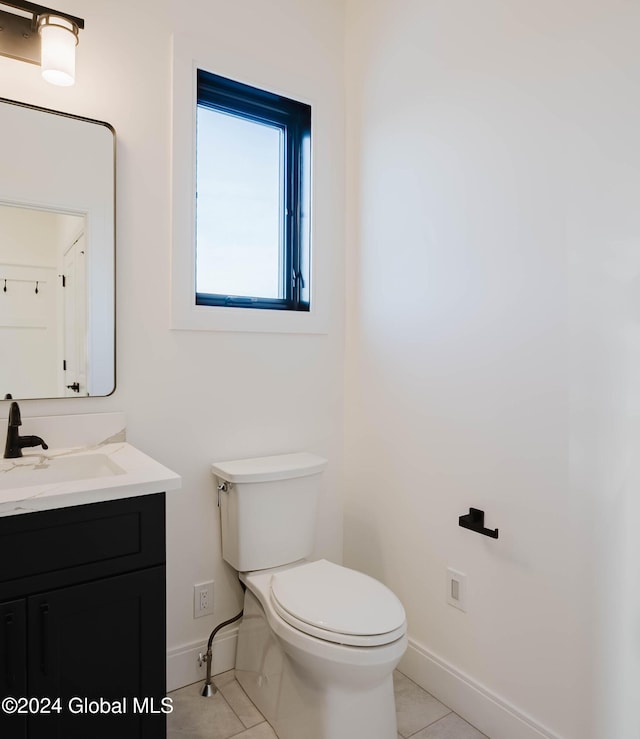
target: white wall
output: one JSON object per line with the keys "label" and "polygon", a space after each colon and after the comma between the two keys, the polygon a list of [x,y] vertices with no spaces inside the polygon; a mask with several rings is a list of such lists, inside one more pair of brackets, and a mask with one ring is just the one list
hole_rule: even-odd
{"label": "white wall", "polygon": [[[640,732],[633,697],[638,685],[638,546],[631,531],[638,509],[638,301],[640,164],[640,58],[637,53],[640,4],[615,0],[552,2],[347,0],[348,214],[345,563],[375,574],[394,588],[407,608],[411,645],[405,665],[410,674],[495,739],[541,736],[630,739]],[[445,572],[448,565],[468,574],[468,613],[445,604]],[[457,527],[457,520],[471,505],[486,510],[487,526],[500,528],[497,542]]]}
{"label": "white wall", "polygon": [[7,206],[0,206],[0,263],[4,264],[25,265],[56,268],[57,264],[57,253],[60,217],[57,213]]}
{"label": "white wall", "polygon": [[[86,28],[80,35],[75,88],[56,88],[41,81],[38,68],[0,57],[0,96],[108,121],[117,133],[117,390],[111,398],[24,402],[22,416],[123,410],[128,416],[128,440],[184,476],[182,491],[169,495],[167,509],[168,565],[168,650],[204,642],[214,625],[237,612],[241,598],[235,575],[221,560],[217,509],[209,465],[212,460],[306,449],[327,456],[331,466],[325,476],[317,552],[340,560],[342,539],[336,481],[342,451],[344,128],[343,75],[343,7],[338,0],[320,3],[309,0],[273,0],[269,2],[169,1],[69,0],[62,9],[85,18]],[[170,207],[171,33],[205,36],[227,69],[242,68],[250,59],[270,74],[277,88],[304,88],[314,104],[320,145],[316,162],[315,217],[317,221],[315,249],[329,250],[332,256],[331,292],[333,301],[328,333],[323,336],[169,331]],[[193,583],[215,579],[215,616],[193,620]]]}

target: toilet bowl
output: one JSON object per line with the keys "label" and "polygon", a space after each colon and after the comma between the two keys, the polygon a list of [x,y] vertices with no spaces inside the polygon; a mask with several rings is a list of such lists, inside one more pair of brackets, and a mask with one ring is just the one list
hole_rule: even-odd
{"label": "toilet bowl", "polygon": [[[239,682],[281,739],[351,739],[357,735],[373,739],[397,739],[392,673],[407,647],[405,609],[392,591],[372,577],[325,560],[307,561],[312,541],[318,478],[326,462],[308,453],[213,464],[213,471],[220,481],[223,555],[238,571],[245,588],[244,616],[239,629],[235,671]],[[259,562],[267,563],[265,567],[254,566]],[[251,540],[244,542],[247,531]]]}

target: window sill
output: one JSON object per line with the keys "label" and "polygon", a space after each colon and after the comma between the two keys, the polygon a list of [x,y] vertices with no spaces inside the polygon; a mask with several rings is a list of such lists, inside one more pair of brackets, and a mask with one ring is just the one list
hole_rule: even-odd
{"label": "window sill", "polygon": [[174,303],[172,311],[171,329],[182,330],[280,333],[319,334],[327,334],[327,321],[317,312],[289,311],[216,306],[183,306],[182,311]]}

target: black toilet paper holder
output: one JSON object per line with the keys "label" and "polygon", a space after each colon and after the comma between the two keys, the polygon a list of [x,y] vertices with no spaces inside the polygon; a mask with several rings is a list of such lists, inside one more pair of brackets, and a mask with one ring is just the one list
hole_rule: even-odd
{"label": "black toilet paper holder", "polygon": [[497,540],[499,531],[498,528],[492,530],[484,527],[484,512],[485,511],[471,507],[469,509],[469,513],[458,517],[460,526]]}

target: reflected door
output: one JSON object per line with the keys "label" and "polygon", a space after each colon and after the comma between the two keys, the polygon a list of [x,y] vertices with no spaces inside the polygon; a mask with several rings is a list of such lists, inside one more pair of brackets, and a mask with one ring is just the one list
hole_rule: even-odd
{"label": "reflected door", "polygon": [[87,395],[87,342],[86,337],[87,315],[86,274],[85,264],[86,260],[85,236],[83,232],[64,253],[63,262],[63,334],[64,338],[63,387],[60,392],[67,397]]}

